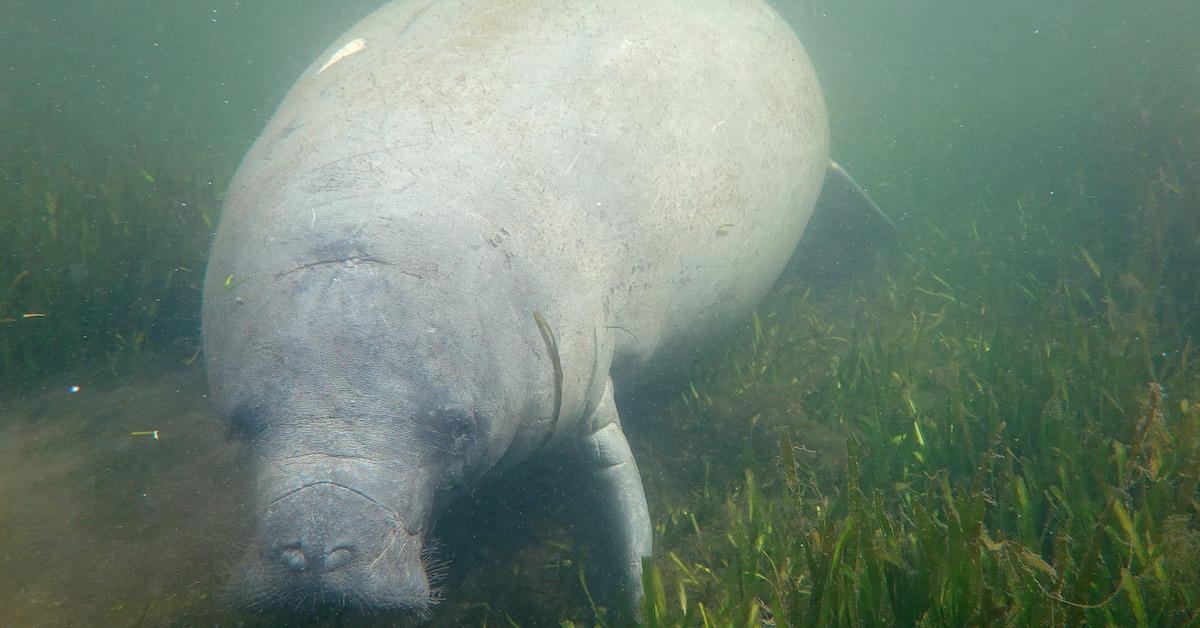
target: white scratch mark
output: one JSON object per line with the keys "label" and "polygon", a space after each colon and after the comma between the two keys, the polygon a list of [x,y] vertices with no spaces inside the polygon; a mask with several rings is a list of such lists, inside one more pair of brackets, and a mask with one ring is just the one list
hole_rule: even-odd
{"label": "white scratch mark", "polygon": [[315,74],[319,74],[336,63],[344,59],[365,49],[366,45],[366,40],[360,37],[349,42],[336,51],[330,58]]}
{"label": "white scratch mark", "polygon": [[316,215],[315,207],[311,209],[312,215],[310,227],[315,227]]}
{"label": "white scratch mark", "polygon": [[564,173],[564,175],[570,174],[570,173],[581,155],[583,151],[581,148],[577,153],[572,161]]}
{"label": "white scratch mark", "polygon": [[718,128],[726,124],[727,121],[723,120],[714,124],[711,130],[711,133],[715,133]]}

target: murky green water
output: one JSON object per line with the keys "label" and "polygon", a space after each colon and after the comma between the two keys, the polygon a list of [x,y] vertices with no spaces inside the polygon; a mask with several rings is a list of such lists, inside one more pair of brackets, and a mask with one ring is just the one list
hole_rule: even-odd
{"label": "murky green water", "polygon": [[[898,241],[864,272],[804,296],[808,284],[787,278],[758,314],[697,364],[682,365],[634,406],[648,416],[627,418],[655,517],[663,624],[734,621],[816,624],[1007,622],[1177,625],[1200,618],[1200,596],[1188,593],[1200,563],[1199,454],[1200,194],[1200,5],[1180,0],[969,3],[803,0],[776,4],[803,40],[822,81],[831,117],[834,158],[849,168],[899,226]],[[37,2],[10,0],[0,18],[0,625],[387,624],[394,617],[239,615],[222,598],[224,583],[250,526],[245,454],[206,404],[199,340],[200,288],[207,249],[232,172],[296,76],[337,36],[381,2]],[[546,625],[593,620],[566,519],[571,500],[544,498],[540,485],[513,500],[481,498],[461,505],[462,522],[442,531],[447,597],[432,622]],[[969,528],[957,550],[933,556],[912,549]],[[831,537],[858,553],[812,552]],[[937,534],[914,525],[924,511]],[[960,514],[981,526],[956,526]],[[1150,383],[1167,387],[1156,402]]]}

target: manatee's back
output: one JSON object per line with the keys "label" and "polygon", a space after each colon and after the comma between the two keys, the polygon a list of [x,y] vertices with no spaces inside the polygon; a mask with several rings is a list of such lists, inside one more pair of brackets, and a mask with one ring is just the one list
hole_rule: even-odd
{"label": "manatee's back", "polygon": [[630,366],[746,311],[769,289],[803,231],[826,166],[827,127],[820,90],[804,52],[784,21],[758,0],[467,1],[463,2],[403,2],[386,6],[346,33],[302,76],[244,162],[230,192],[210,265],[205,318],[222,315],[222,283],[262,281],[330,254],[388,261],[413,274],[465,290],[501,285],[553,321],[595,321],[617,330],[617,359]]}

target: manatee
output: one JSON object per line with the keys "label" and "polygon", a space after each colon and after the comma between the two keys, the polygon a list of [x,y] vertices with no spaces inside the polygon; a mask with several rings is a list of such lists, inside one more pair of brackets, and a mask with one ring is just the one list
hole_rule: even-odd
{"label": "manatee", "polygon": [[424,613],[434,601],[428,571],[431,527],[446,505],[484,480],[528,461],[554,459],[571,468],[564,491],[587,502],[601,526],[612,595],[635,607],[642,595],[641,561],[652,554],[652,525],[639,474],[613,393],[678,367],[703,341],[747,316],[786,266],[806,227],[829,169],[827,116],[816,75],[793,31],[766,3],[756,0],[461,1],[391,2],[348,30],[299,78],[246,156],[231,183],[208,265],[203,302],[204,350],[212,399],[254,453],[257,529],[233,588],[245,605],[258,608],[312,602]]}

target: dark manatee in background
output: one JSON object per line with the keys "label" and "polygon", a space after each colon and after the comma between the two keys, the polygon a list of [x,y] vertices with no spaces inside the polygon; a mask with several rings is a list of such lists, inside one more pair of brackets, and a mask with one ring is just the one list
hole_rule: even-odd
{"label": "dark manatee in background", "polygon": [[311,602],[423,612],[433,601],[427,570],[429,529],[447,503],[491,475],[534,458],[556,458],[573,471],[563,478],[601,521],[613,588],[633,603],[641,596],[641,559],[651,553],[651,527],[642,485],[614,403],[613,390],[672,369],[694,344],[748,313],[776,280],[805,229],[827,170],[827,122],[818,80],[793,32],[766,4],[755,0],[557,2],[520,0],[509,2],[397,2],[380,9],[345,34],[301,77],[246,157],[231,187],[207,272],[203,316],[205,350],[212,396],[256,452],[258,530],[234,590],[247,606],[260,607]]}

